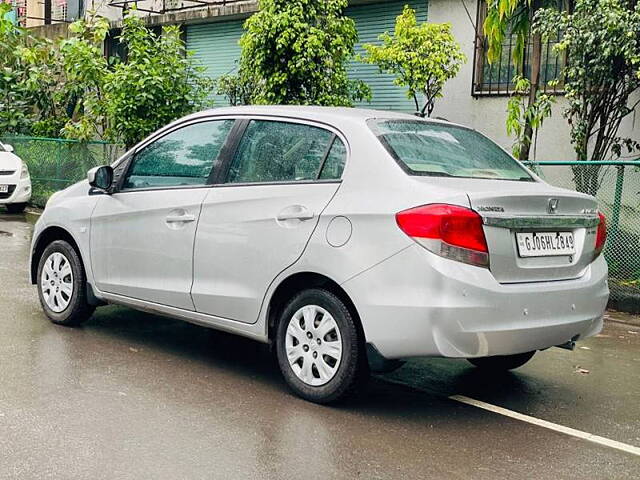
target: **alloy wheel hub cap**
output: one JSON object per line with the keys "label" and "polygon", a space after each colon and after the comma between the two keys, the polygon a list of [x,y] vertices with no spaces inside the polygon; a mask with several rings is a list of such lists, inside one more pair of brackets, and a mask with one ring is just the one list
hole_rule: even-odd
{"label": "alloy wheel hub cap", "polygon": [[328,311],[318,305],[308,305],[299,309],[290,320],[287,328],[285,345],[288,362],[295,375],[307,385],[320,386],[329,382],[335,375],[339,367],[342,354],[341,334],[337,323]]}
{"label": "alloy wheel hub cap", "polygon": [[53,252],[46,260],[42,271],[41,282],[41,289],[44,301],[51,310],[56,313],[60,313],[66,309],[70,303],[73,292],[73,274],[70,262],[65,255],[59,252]]}

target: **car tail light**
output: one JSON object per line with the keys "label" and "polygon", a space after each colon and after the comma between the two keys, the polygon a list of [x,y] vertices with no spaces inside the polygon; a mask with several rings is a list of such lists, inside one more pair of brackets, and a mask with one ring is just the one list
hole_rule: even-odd
{"label": "car tail light", "polygon": [[469,208],[445,204],[431,204],[402,211],[396,214],[396,221],[402,231],[430,251],[438,255],[458,261],[478,266],[488,267],[489,263],[488,249],[484,233],[482,219],[479,214]]}
{"label": "car tail light", "polygon": [[601,213],[599,213],[599,223],[597,229],[596,240],[594,252],[594,258],[598,256],[602,251],[605,245],[607,236],[606,220],[605,216]]}

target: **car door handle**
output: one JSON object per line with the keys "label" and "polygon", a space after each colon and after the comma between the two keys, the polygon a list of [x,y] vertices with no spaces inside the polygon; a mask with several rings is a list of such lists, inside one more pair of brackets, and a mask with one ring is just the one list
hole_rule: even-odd
{"label": "car door handle", "polygon": [[310,211],[305,207],[301,205],[294,205],[284,209],[278,214],[276,218],[278,221],[297,220],[304,221],[313,219],[315,216],[314,212]]}
{"label": "car door handle", "polygon": [[186,214],[184,215],[170,215],[165,218],[166,223],[187,223],[195,221],[196,219],[194,215]]}

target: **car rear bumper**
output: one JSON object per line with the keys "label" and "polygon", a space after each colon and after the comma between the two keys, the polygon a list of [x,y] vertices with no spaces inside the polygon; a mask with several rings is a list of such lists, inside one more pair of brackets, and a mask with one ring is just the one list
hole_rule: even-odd
{"label": "car rear bumper", "polygon": [[20,179],[17,175],[9,177],[0,176],[0,184],[4,184],[9,185],[9,194],[0,193],[0,205],[6,204],[23,203],[27,203],[31,198],[32,191],[31,186],[30,178]]}
{"label": "car rear bumper", "polygon": [[602,320],[609,293],[607,283],[607,264],[601,256],[589,266],[580,278],[574,280],[513,284],[499,284],[488,270],[456,262],[433,255],[416,244],[349,280],[342,285],[354,301],[361,318],[367,342],[372,343],[385,358],[392,359],[420,356],[460,357],[464,358],[512,354],[541,349],[562,344],[574,338],[584,338],[598,333],[602,327]]}

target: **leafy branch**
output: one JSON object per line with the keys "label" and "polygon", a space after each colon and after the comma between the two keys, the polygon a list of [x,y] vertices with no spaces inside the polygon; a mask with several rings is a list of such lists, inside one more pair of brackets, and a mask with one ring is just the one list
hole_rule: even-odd
{"label": "leafy branch", "polygon": [[413,9],[406,5],[403,13],[397,17],[393,35],[386,32],[379,37],[382,45],[364,44],[366,55],[360,58],[364,62],[378,65],[381,72],[393,73],[396,77],[394,83],[399,86],[407,88],[407,97],[414,100],[417,115],[422,117],[430,116],[433,111],[436,99],[442,97],[445,83],[456,75],[466,59],[452,33],[450,24],[418,23]]}

